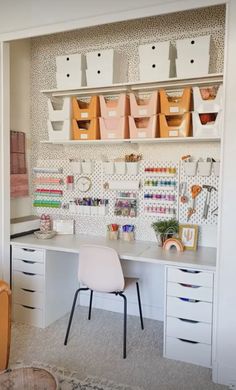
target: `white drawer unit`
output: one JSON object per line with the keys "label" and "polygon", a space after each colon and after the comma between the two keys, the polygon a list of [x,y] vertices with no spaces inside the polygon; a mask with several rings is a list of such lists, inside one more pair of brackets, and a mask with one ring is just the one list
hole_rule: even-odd
{"label": "white drawer unit", "polygon": [[198,269],[174,267],[167,267],[166,272],[166,299],[165,322],[164,356],[170,358],[204,366],[211,367],[212,343],[212,326],[213,304],[213,288],[214,276],[213,272]]}
{"label": "white drawer unit", "polygon": [[13,300],[15,303],[24,305],[37,308],[39,309],[43,309],[44,305],[44,293],[24,288],[19,288],[17,287],[13,289]]}
{"label": "white drawer unit", "polygon": [[173,267],[168,267],[168,273],[167,278],[168,282],[172,282],[183,283],[198,286],[212,287],[213,285],[213,273],[211,272],[203,271],[199,270]]}
{"label": "white drawer unit", "polygon": [[20,322],[29,323],[27,324],[35,326],[39,327],[43,327],[43,310],[33,307],[21,304],[14,304],[13,307],[13,318]]}
{"label": "white drawer unit", "polygon": [[44,261],[44,250],[40,249],[33,248],[27,247],[13,246],[12,249],[12,258],[15,259],[29,260],[43,263]]}
{"label": "white drawer unit", "polygon": [[213,297],[212,296],[212,288],[207,287],[197,286],[189,284],[180,283],[168,282],[167,285],[167,294],[168,296],[177,297],[183,297],[191,299],[204,301],[207,302],[212,302]]}
{"label": "white drawer unit", "polygon": [[72,301],[74,293],[78,286],[77,270],[78,266],[78,256],[75,254],[67,254],[57,251],[41,249],[26,246],[12,245],[12,275],[13,317],[15,321],[27,323],[33,326],[44,328],[70,311]]}
{"label": "white drawer unit", "polygon": [[211,346],[207,344],[199,343],[190,341],[185,339],[181,339],[172,337],[166,337],[166,353],[167,357],[177,360],[183,361],[203,366],[207,367],[211,367]]}
{"label": "white drawer unit", "polygon": [[33,260],[28,260],[14,259],[13,262],[13,268],[14,270],[37,274],[44,275],[44,263],[40,263]]}

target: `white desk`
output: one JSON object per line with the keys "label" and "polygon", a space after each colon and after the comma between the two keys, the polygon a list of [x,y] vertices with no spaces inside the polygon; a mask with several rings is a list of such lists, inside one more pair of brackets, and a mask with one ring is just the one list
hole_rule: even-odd
{"label": "white desk", "polygon": [[[13,296],[14,318],[44,328],[70,310],[73,296],[75,291],[78,287],[77,273],[79,253],[81,245],[86,244],[104,245],[114,248],[121,258],[124,270],[127,276],[139,276],[144,313],[147,317],[158,318],[149,314],[151,310],[156,310],[155,306],[162,305],[164,324],[164,356],[210,367],[211,363],[212,339],[212,325],[214,274],[216,263],[216,249],[203,247],[194,252],[188,251],[181,253],[174,251],[165,251],[153,242],[137,241],[129,242],[108,240],[104,237],[81,235],[60,235],[48,240],[39,240],[34,235],[30,235],[18,238],[12,240]],[[114,304],[114,298],[106,298],[106,307],[102,302],[101,294],[95,294],[94,306],[116,311],[120,311]],[[133,294],[127,290],[129,314],[136,314],[136,301],[132,300]],[[87,295],[80,294],[80,304],[87,304]]]}
{"label": "white desk", "polygon": [[114,241],[109,240],[104,237],[81,234],[79,235],[60,235],[48,240],[42,240],[38,239],[33,235],[29,235],[13,239],[10,243],[15,246],[31,246],[35,248],[73,253],[79,254],[80,245],[87,244],[104,245],[114,248],[118,253],[121,259],[158,264],[193,267],[197,269],[201,269],[215,271],[216,263],[216,248],[200,247],[196,252],[192,251],[185,251],[181,253],[177,253],[176,251],[164,251],[162,248],[158,247],[156,243],[148,241],[136,241],[128,242],[120,240]]}

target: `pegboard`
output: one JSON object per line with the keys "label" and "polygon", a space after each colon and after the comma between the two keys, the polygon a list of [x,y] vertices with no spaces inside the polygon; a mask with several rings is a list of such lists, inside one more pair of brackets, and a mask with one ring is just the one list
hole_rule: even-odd
{"label": "pegboard", "polygon": [[[198,170],[196,171],[196,175],[192,176],[187,176],[185,172],[184,166],[185,162],[180,162],[180,183],[187,182],[187,188],[186,195],[189,200],[188,203],[179,203],[179,221],[182,223],[188,223],[202,225],[217,225],[217,216],[213,215],[212,211],[217,208],[218,204],[218,195],[219,181],[219,177],[214,175],[213,170],[211,170],[211,174],[208,176],[200,176]],[[203,188],[202,189],[201,193],[197,196],[195,205],[196,211],[191,217],[189,221],[187,219],[187,211],[189,207],[191,207],[192,198],[191,197],[191,186],[197,184],[201,186],[205,185],[209,185],[215,187],[217,191],[212,190],[211,195],[210,205],[207,219],[202,218],[206,198],[207,194],[207,190]]]}

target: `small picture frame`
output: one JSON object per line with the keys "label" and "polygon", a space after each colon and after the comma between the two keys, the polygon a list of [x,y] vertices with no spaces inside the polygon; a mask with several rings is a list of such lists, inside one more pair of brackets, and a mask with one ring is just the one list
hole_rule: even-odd
{"label": "small picture frame", "polygon": [[198,233],[198,225],[184,224],[186,225],[179,225],[179,237],[181,240],[183,244],[185,249],[190,250],[196,251],[197,247]]}

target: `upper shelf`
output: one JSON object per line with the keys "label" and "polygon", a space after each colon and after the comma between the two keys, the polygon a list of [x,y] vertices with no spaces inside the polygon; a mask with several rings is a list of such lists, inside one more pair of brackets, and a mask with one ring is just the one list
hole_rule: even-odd
{"label": "upper shelf", "polygon": [[172,89],[180,88],[190,86],[205,86],[211,84],[218,84],[223,82],[223,73],[216,73],[214,74],[207,74],[206,76],[191,78],[181,79],[177,78],[173,78],[166,80],[153,82],[132,82],[102,86],[95,86],[93,87],[85,86],[78,89],[64,90],[55,89],[47,90],[41,90],[41,92],[49,96],[88,96],[102,94],[110,94],[135,91],[148,91],[159,88]]}
{"label": "upper shelf", "polygon": [[77,144],[84,145],[88,144],[91,145],[115,144],[130,143],[128,144],[150,143],[154,144],[163,143],[183,143],[216,142],[220,142],[220,138],[218,137],[205,138],[189,137],[177,137],[175,138],[160,138],[126,139],[107,139],[101,140],[103,139],[95,140],[80,140],[50,141],[44,140],[46,141],[41,141],[42,144],[50,144],[73,145],[79,145]]}

